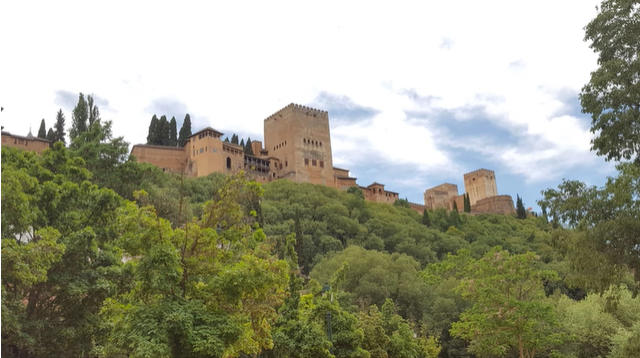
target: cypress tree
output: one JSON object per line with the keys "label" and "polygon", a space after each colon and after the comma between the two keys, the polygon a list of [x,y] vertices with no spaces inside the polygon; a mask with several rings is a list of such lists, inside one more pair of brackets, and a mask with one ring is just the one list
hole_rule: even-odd
{"label": "cypress tree", "polygon": [[471,207],[469,195],[470,194],[466,193],[463,195],[464,201],[464,212],[469,213],[471,212]]}
{"label": "cypress tree", "polygon": [[53,128],[49,128],[48,133],[47,131],[46,139],[47,139],[53,143],[53,142],[55,138],[55,131],[54,133]]}
{"label": "cypress tree", "polygon": [[186,113],[186,115],[179,133],[178,142],[178,146],[180,147],[184,147],[186,143],[186,142],[192,134],[191,125],[190,115]]}
{"label": "cypress tree", "polygon": [[225,137],[224,142],[228,142],[226,143],[230,142],[228,137]]}
{"label": "cypress tree", "polygon": [[250,137],[249,137],[246,144],[244,148],[244,152],[249,155],[254,155],[252,148],[252,143]]}
{"label": "cypress tree", "polygon": [[175,117],[172,117],[172,118],[170,122],[170,141],[169,145],[175,148],[178,144],[177,131],[177,123]]}
{"label": "cypress tree", "polygon": [[46,120],[42,119],[38,133],[37,137],[39,138],[46,139],[47,137],[47,133],[46,128],[45,121]]}
{"label": "cypress tree", "polygon": [[70,136],[72,141],[82,133],[86,132],[88,129],[87,123],[89,116],[88,106],[87,102],[84,98],[84,94],[80,93],[77,105],[74,108],[72,112],[72,126],[70,132]]}
{"label": "cypress tree", "polygon": [[457,204],[454,200],[453,205],[453,211],[456,211],[454,212],[459,213],[457,206]]}
{"label": "cypress tree", "polygon": [[239,140],[238,136],[234,133],[232,136],[231,141],[232,144],[239,144]]}
{"label": "cypress tree", "polygon": [[424,213],[423,211],[422,224],[425,225],[427,227],[431,227],[431,224],[428,213],[428,211],[425,207]]}
{"label": "cypress tree", "polygon": [[450,226],[455,226],[453,227],[459,228],[461,224],[461,221],[457,205],[454,200],[454,204],[453,209],[449,214],[449,218]]}
{"label": "cypress tree", "polygon": [[160,119],[158,127],[159,128],[158,135],[158,145],[167,146],[169,145],[171,133],[170,125],[165,115],[163,115]]}
{"label": "cypress tree", "polygon": [[55,142],[60,141],[65,145],[66,145],[66,141],[65,136],[66,138],[65,127],[65,117],[62,111],[62,109],[59,109],[56,116],[56,122],[54,125],[54,134],[52,143]]}
{"label": "cypress tree", "polygon": [[240,147],[241,145],[244,149],[245,147],[244,139],[242,139],[240,143]]}
{"label": "cypress tree", "polygon": [[159,121],[156,115],[154,114],[151,120],[148,132],[147,140],[147,144],[152,145],[157,145],[157,144]]}
{"label": "cypress tree", "polygon": [[517,218],[520,219],[526,219],[527,217],[527,213],[521,198],[518,194],[517,196],[517,201],[516,206]]}

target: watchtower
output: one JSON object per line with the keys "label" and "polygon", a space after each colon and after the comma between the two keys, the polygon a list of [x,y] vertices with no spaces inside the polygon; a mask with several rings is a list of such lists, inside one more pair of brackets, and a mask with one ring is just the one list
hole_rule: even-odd
{"label": "watchtower", "polygon": [[334,181],[328,112],[299,105],[292,103],[264,120],[264,131],[265,149],[269,151],[269,157],[277,158],[279,163],[277,168],[271,168],[278,178],[287,178],[297,182],[310,182],[315,184],[332,185]]}
{"label": "watchtower", "polygon": [[489,197],[497,196],[497,186],[495,178],[495,171],[484,169],[480,169],[464,174],[465,191],[469,196],[470,203],[473,207],[479,200]]}

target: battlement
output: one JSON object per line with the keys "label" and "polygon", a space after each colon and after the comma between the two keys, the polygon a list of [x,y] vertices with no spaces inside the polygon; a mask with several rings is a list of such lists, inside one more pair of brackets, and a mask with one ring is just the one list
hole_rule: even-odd
{"label": "battlement", "polygon": [[291,112],[303,113],[310,116],[317,117],[319,116],[323,118],[328,118],[328,113],[329,112],[297,104],[291,103],[280,110],[276,112],[264,120],[266,121],[273,120],[280,118],[286,113],[293,113]]}
{"label": "battlement", "polygon": [[426,190],[424,191],[427,192],[434,190],[446,190],[444,191],[452,190],[456,190],[457,193],[457,186],[456,184],[448,183],[444,183]]}
{"label": "battlement", "polygon": [[464,177],[481,174],[490,174],[495,175],[495,171],[482,168],[481,168],[468,173],[466,173],[463,175]]}

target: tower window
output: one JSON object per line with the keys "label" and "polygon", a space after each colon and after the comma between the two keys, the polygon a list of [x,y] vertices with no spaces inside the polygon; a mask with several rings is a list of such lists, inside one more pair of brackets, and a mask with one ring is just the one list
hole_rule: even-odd
{"label": "tower window", "polygon": [[324,168],[324,161],[320,161],[319,164],[321,165],[318,165],[322,168]]}
{"label": "tower window", "polygon": [[309,159],[307,158],[304,159],[304,164],[307,165],[309,165]]}
{"label": "tower window", "polygon": [[314,160],[312,160],[312,166],[317,166],[317,162],[314,158]]}
{"label": "tower window", "polygon": [[227,157],[226,162],[226,167],[229,169],[231,169],[231,161],[230,157]]}
{"label": "tower window", "polygon": [[285,167],[288,167],[288,161],[285,161]]}

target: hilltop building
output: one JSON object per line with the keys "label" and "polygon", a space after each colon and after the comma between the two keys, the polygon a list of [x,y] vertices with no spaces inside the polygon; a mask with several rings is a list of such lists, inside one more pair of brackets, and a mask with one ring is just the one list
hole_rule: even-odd
{"label": "hilltop building", "polygon": [[[280,179],[324,185],[344,191],[353,186],[361,189],[367,201],[392,204],[399,199],[399,193],[386,190],[384,184],[375,182],[366,187],[358,185],[355,178],[350,176],[349,170],[333,166],[329,120],[328,112],[291,103],[264,120],[264,144],[258,140],[251,143],[253,155],[246,154],[242,146],[222,140],[223,133],[208,126],[191,135],[182,148],[176,147],[141,144],[134,145],[131,152],[139,161],[149,163],[159,167],[164,171],[180,173],[193,177],[199,177],[215,173],[235,174],[244,169],[250,178],[263,183]],[[491,213],[510,214],[516,212],[510,195],[498,195],[495,173],[485,168],[464,174],[465,191],[469,196],[472,214]],[[409,203],[411,208],[419,212],[441,208],[452,210],[455,204],[460,212],[464,207],[464,197],[458,193],[457,184],[445,183],[424,191],[424,204]],[[35,137],[30,132],[25,138],[2,131],[2,146],[15,147],[40,153],[51,146],[48,140]]]}
{"label": "hilltop building", "polygon": [[2,130],[1,133],[1,145],[4,146],[23,149],[26,150],[34,151],[38,153],[42,153],[46,149],[50,148],[51,143],[49,140],[36,137],[33,136],[30,130],[27,136],[21,136],[12,134],[6,131]]}
{"label": "hilltop building", "polygon": [[[513,199],[508,195],[498,195],[496,180],[494,171],[485,169],[478,170],[464,174],[465,191],[469,196],[469,201],[471,205],[471,214],[478,214],[487,213],[510,214],[515,213],[515,208],[513,204]],[[441,208],[452,210],[454,205],[462,212],[464,205],[464,196],[458,194],[458,187],[454,184],[446,183],[426,190],[424,194],[425,207],[430,210]]]}

